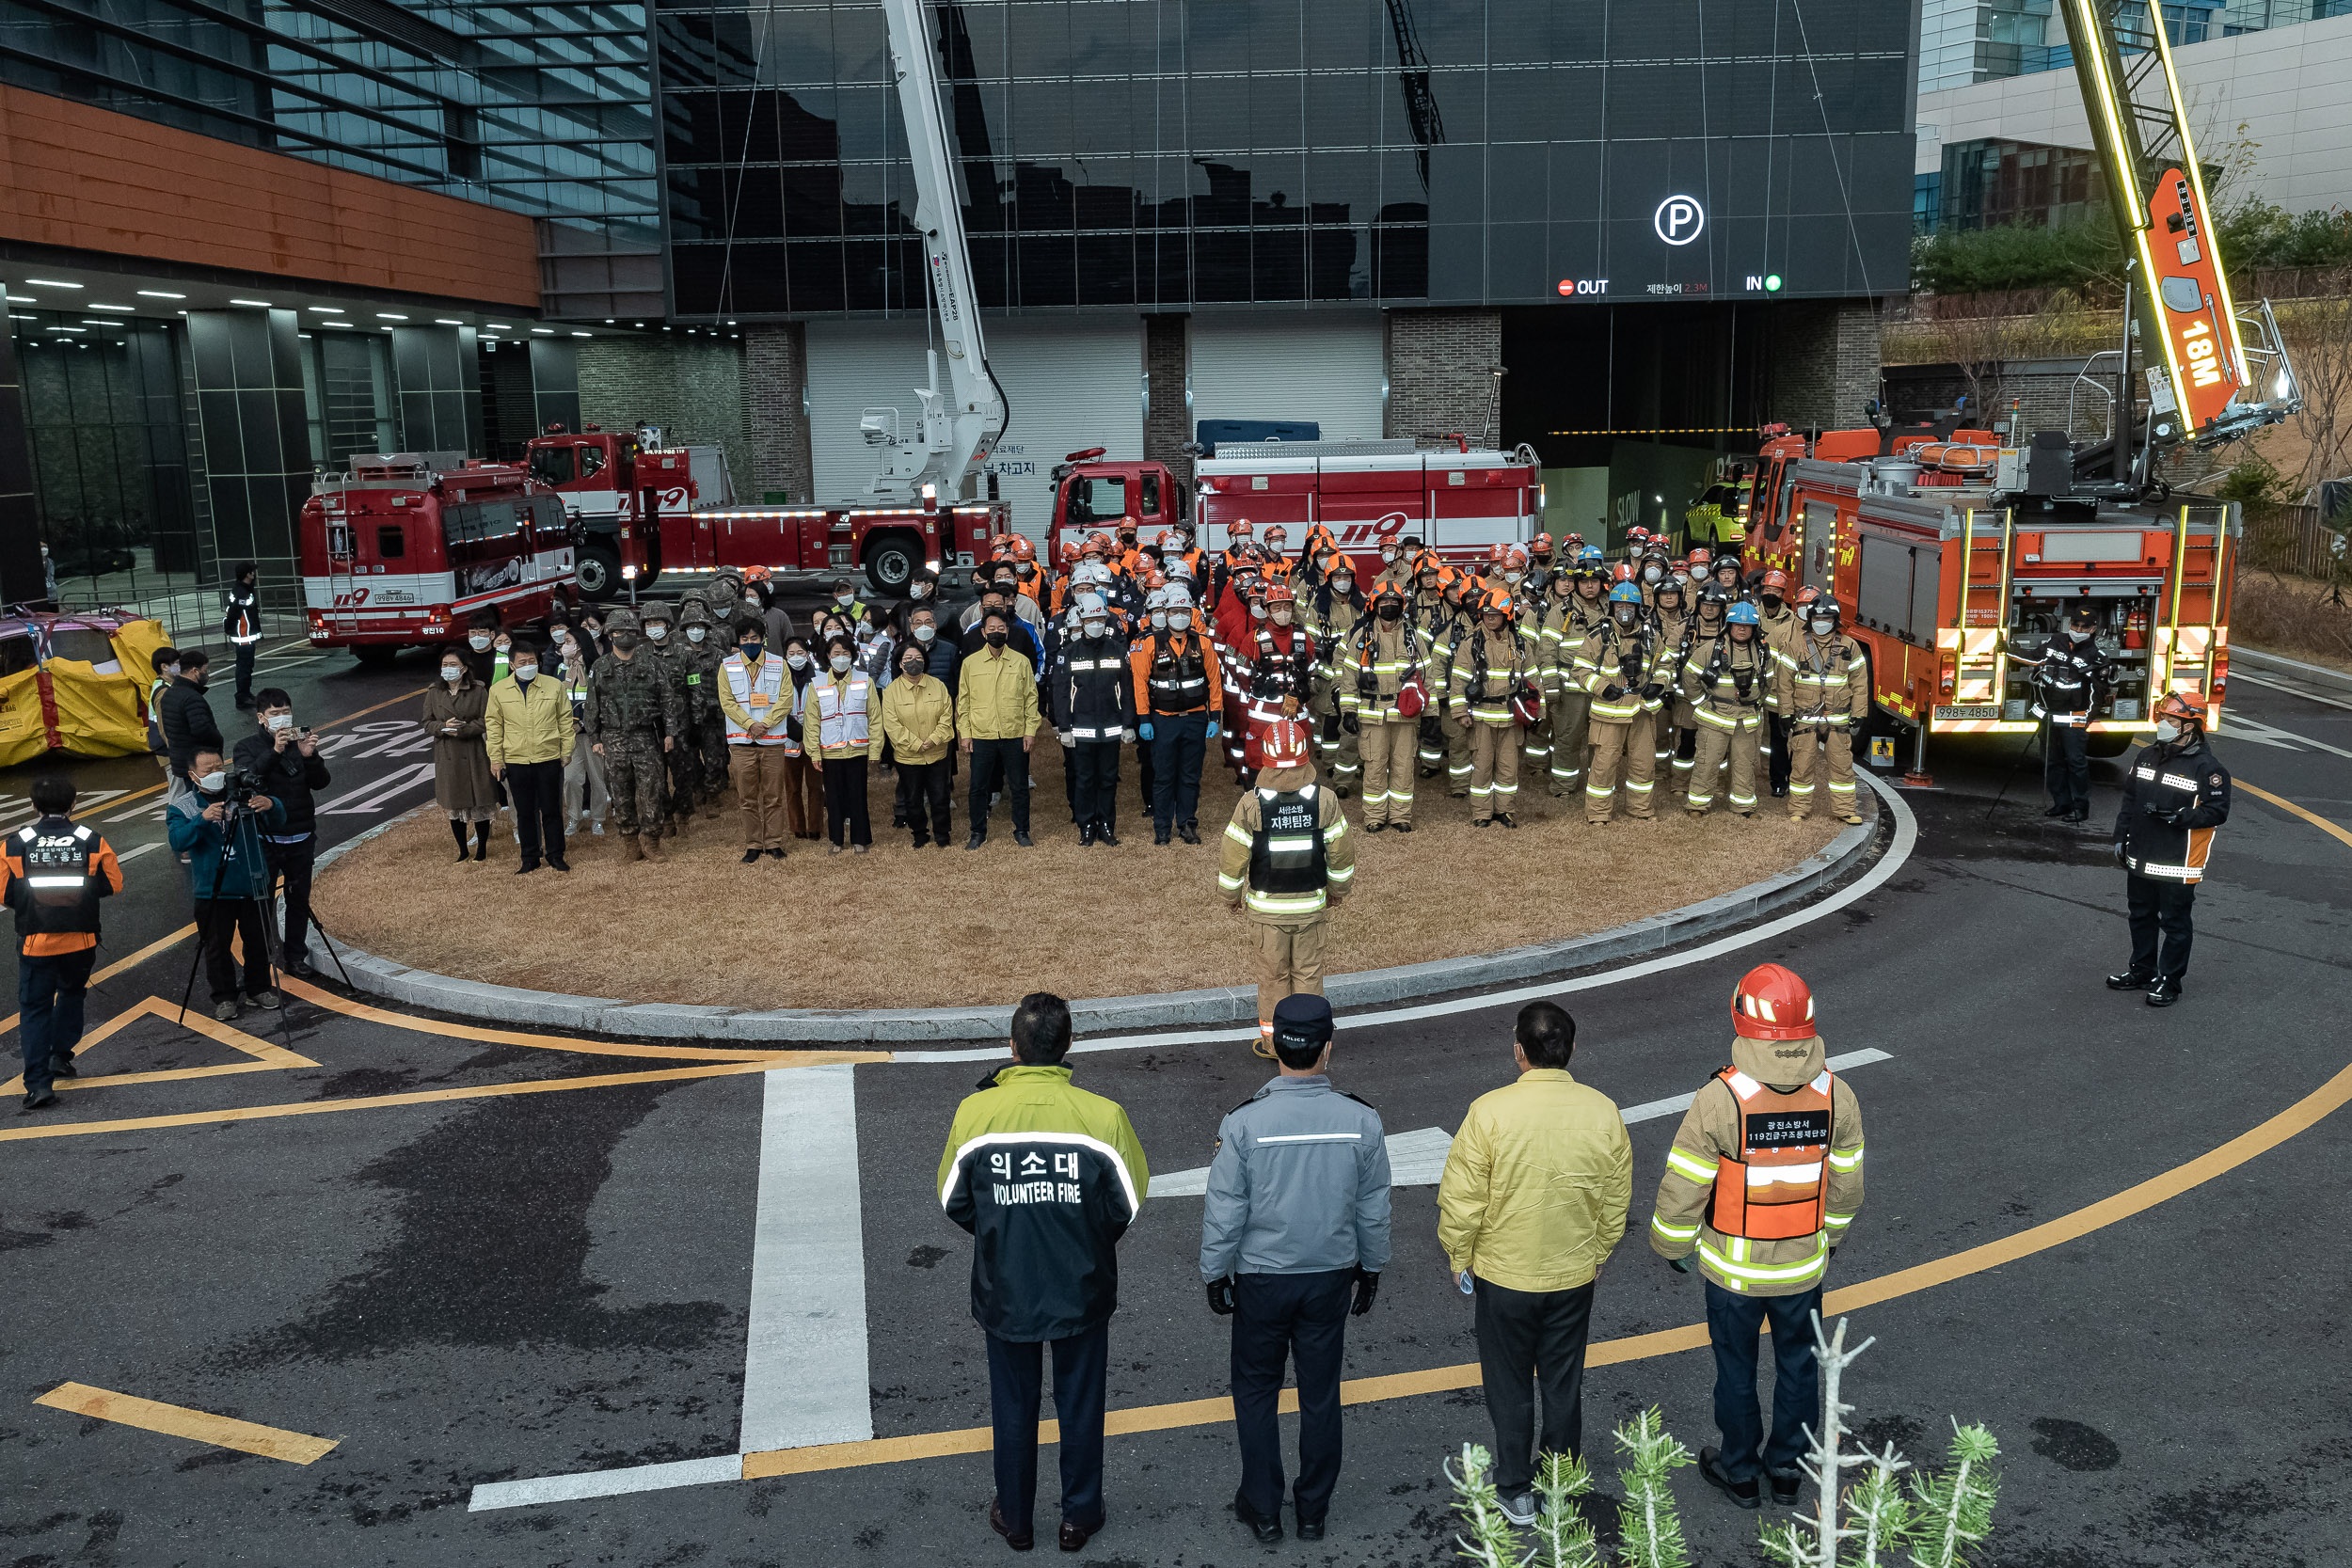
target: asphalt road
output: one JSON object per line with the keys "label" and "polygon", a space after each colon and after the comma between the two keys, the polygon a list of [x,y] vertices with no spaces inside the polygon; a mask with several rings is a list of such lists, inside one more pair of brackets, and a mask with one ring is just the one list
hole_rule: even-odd
{"label": "asphalt road", "polygon": [[[903,1061],[777,1072],[693,1048],[529,1040],[424,1018],[371,1021],[302,1001],[242,1037],[184,1030],[161,1007],[88,1048],[83,1083],[44,1117],[0,1114],[10,1333],[0,1337],[0,1563],[777,1564],[993,1560],[988,1455],[949,1437],[987,1422],[985,1359],[965,1306],[969,1242],[938,1215],[932,1180],[948,1117],[984,1063]],[[1990,1425],[2005,1450],[1995,1562],[2016,1568],[2344,1561],[2346,1224],[2335,1203],[2342,1118],[2231,1150],[2207,1178],[2107,1203],[2280,1117],[2344,1069],[2352,846],[2242,788],[2199,902],[2200,945],[2183,1005],[2157,1012],[2098,983],[2123,960],[2122,885],[2104,841],[2045,825],[2030,757],[1997,810],[2005,753],[1938,755],[1938,792],[1907,795],[1918,844],[1886,882],[1826,916],[1714,957],[1578,988],[1579,1075],[1629,1108],[1688,1092],[1726,1057],[1724,997],[1747,965],[1776,958],[1812,981],[1831,1052],[1884,1052],[1851,1071],[1869,1125],[1868,1202],[1839,1259],[1834,1290],[1898,1276],[1851,1320],[1878,1341],[1848,1384],[1866,1435],[1931,1460],[1951,1416]],[[1378,1384],[1347,1413],[1348,1456],[1327,1542],[1260,1549],[1222,1509],[1235,1480],[1230,1427],[1172,1406],[1222,1394],[1226,1339],[1197,1287],[1198,1196],[1156,1196],[1124,1244],[1110,1404],[1154,1413],[1108,1447],[1109,1525],[1077,1560],[1091,1564],[1438,1564],[1453,1552],[1440,1460],[1489,1433],[1475,1385],[1414,1394]],[[1510,1006],[1343,1028],[1336,1073],[1401,1132],[1456,1127],[1468,1101],[1507,1078]],[[1263,1076],[1238,1044],[1168,1041],[1081,1056],[1079,1082],[1125,1102],[1160,1177],[1205,1164],[1217,1117]],[[1474,1362],[1470,1320],[1434,1243],[1434,1187],[1397,1189],[1396,1254],[1374,1314],[1351,1324],[1347,1376],[1388,1379]],[[2240,782],[2352,827],[2352,711],[2242,683],[2219,750]],[[1587,1377],[1587,1448],[1605,1461],[1607,1426],[1654,1403],[1692,1446],[1713,1441],[1705,1351],[1643,1354],[1613,1350]],[[341,838],[421,799],[399,702],[326,731],[339,741],[325,832]],[[307,1466],[32,1402],[68,1381],[338,1443]],[[1637,1228],[1602,1276],[1592,1336],[1597,1345],[1699,1323],[1699,1289],[1653,1259]],[[314,725],[415,690],[423,662],[361,673],[332,657],[266,668]],[[109,908],[106,962],[185,924],[167,851],[131,860],[132,893]],[[1699,1562],[1753,1563],[1755,1525],[1682,1471],[1677,1489]],[[736,1470],[738,1450],[870,1438],[898,1446],[828,1451],[853,1465],[686,1486],[652,1483]],[[105,981],[92,996],[92,1030],[152,996],[175,997],[189,958],[183,942]],[[609,1471],[625,1495],[496,1507],[521,1482]],[[1634,1122],[1639,1227],[1677,1117]],[[151,796],[95,813],[123,852],[159,837]],[[135,758],[76,768],[86,790],[145,788],[151,765]],[[2100,826],[2114,800],[2112,765],[2097,768]]]}

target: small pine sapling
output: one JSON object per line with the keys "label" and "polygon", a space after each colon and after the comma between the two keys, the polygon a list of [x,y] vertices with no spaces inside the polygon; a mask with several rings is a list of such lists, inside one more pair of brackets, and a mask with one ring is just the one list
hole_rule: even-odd
{"label": "small pine sapling", "polygon": [[1990,1534],[1998,1480],[1991,1465],[2000,1449],[1988,1429],[1980,1425],[1961,1426],[1956,1420],[1946,1471],[1915,1474],[1911,1483],[1914,1515],[1910,1536],[1910,1561],[1917,1568],[1962,1568]]}
{"label": "small pine sapling", "polygon": [[1909,1540],[1915,1507],[1897,1477],[1912,1467],[1889,1442],[1883,1452],[1867,1455],[1868,1470],[1862,1481],[1850,1490],[1845,1499],[1850,1520],[1849,1537],[1855,1549],[1845,1558],[1844,1568],[1893,1568],[1894,1555]]}
{"label": "small pine sapling", "polygon": [[1653,1405],[1632,1422],[1615,1429],[1615,1441],[1629,1462],[1619,1470],[1625,1497],[1619,1510],[1623,1547],[1622,1560],[1627,1568],[1690,1568],[1691,1559],[1679,1522],[1677,1506],[1668,1481],[1673,1469],[1694,1463],[1692,1452],[1664,1429],[1661,1411]]}
{"label": "small pine sapling", "polygon": [[1551,1451],[1542,1455],[1533,1488],[1543,1503],[1535,1524],[1537,1568],[1603,1568],[1593,1528],[1575,1501],[1592,1491],[1589,1472],[1581,1461]]}
{"label": "small pine sapling", "polygon": [[1454,1509],[1468,1529],[1468,1535],[1456,1533],[1457,1556],[1482,1568],[1531,1568],[1535,1553],[1521,1551],[1518,1536],[1502,1511],[1499,1494],[1492,1479],[1490,1452],[1477,1444],[1464,1443],[1458,1462],[1448,1460],[1443,1470],[1456,1496]]}

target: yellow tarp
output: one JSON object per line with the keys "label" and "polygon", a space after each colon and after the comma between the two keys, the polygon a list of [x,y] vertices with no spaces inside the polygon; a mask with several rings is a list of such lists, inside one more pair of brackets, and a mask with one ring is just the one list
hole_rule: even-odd
{"label": "yellow tarp", "polygon": [[37,670],[27,669],[0,679],[0,768],[10,767],[41,755],[47,749]]}
{"label": "yellow tarp", "polygon": [[47,664],[59,735],[65,751],[76,755],[103,756],[143,753],[148,750],[146,721],[141,697],[145,683],[127,673],[100,674],[86,661],[54,658]]}
{"label": "yellow tarp", "polygon": [[161,623],[151,618],[128,623],[119,628],[112,641],[125,674],[134,679],[142,694],[153,677],[151,657],[156,650],[169,644],[168,634]]}

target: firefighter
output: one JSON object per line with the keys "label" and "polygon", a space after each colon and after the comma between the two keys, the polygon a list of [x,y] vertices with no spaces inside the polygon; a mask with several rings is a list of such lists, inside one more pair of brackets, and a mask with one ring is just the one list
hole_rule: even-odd
{"label": "firefighter", "polygon": [[1273,1011],[1285,995],[1322,994],[1327,912],[1347,895],[1354,876],[1354,848],[1340,804],[1330,791],[1316,787],[1308,731],[1293,711],[1271,723],[1261,748],[1266,764],[1234,807],[1221,848],[1218,885],[1231,904],[1244,908],[1259,929],[1257,1054],[1270,1058]]}
{"label": "firefighter", "polygon": [[1696,547],[1691,550],[1677,570],[1688,585],[1688,593],[1694,606],[1699,595],[1709,583],[1713,561],[1710,551],[1704,547]]}
{"label": "firefighter", "polygon": [[1818,594],[1804,608],[1804,628],[1776,653],[1778,692],[1790,732],[1789,816],[1801,821],[1809,815],[1820,779],[1825,774],[1831,804],[1841,821],[1858,824],[1852,754],[1853,729],[1867,718],[1870,691],[1867,665],[1858,641],[1839,629],[1837,601],[1829,595]]}
{"label": "firefighter", "polygon": [[1328,548],[1311,571],[1315,584],[1308,591],[1306,625],[1317,650],[1311,718],[1317,732],[1318,748],[1336,794],[1344,801],[1355,792],[1360,779],[1359,731],[1344,723],[1340,697],[1341,665],[1344,650],[1366,610],[1367,601],[1358,586],[1355,564],[1348,556]]}
{"label": "firefighter", "polygon": [[1541,659],[1536,647],[1516,627],[1509,597],[1500,587],[1488,591],[1477,606],[1478,625],[1458,640],[1449,661],[1449,719],[1470,739],[1472,768],[1470,783],[1472,827],[1485,827],[1491,821],[1515,830],[1522,709],[1529,706]]}
{"label": "firefighter", "polygon": [[1685,728],[1679,721],[1688,705],[1678,677],[1688,657],[1694,623],[1688,611],[1690,592],[1682,578],[1671,575],[1657,584],[1652,593],[1652,617],[1660,648],[1670,674],[1655,715],[1653,778],[1672,781],[1669,787],[1679,793],[1690,769],[1688,763],[1677,769]]}
{"label": "firefighter", "polygon": [[2044,779],[2052,802],[2042,815],[2077,825],[2089,817],[2088,726],[2106,689],[2113,685],[2113,666],[2097,642],[2098,611],[2088,602],[2074,609],[2064,634],[2051,638],[2037,660],[2011,656],[2032,669],[2036,693],[2035,713],[2043,720]]}
{"label": "firefighter", "polygon": [[1265,588],[1263,603],[1266,617],[1258,624],[1246,684],[1248,726],[1244,761],[1251,772],[1265,767],[1263,752],[1263,736],[1274,721],[1287,713],[1298,715],[1303,722],[1313,689],[1318,658],[1315,639],[1297,624],[1296,604],[1287,580],[1276,579]]}
{"label": "firefighter", "polygon": [[[1740,598],[1702,575],[1690,591],[1693,603],[1675,668],[1679,673],[1694,657],[1706,657],[1704,650],[1724,637],[1726,612]],[[1677,743],[1674,758],[1676,793],[1688,799],[1697,764],[1697,741],[1700,729],[1693,692],[1678,682],[1672,694]],[[1766,673],[1758,702],[1772,690],[1771,659],[1765,656]],[[1709,776],[1704,791],[1711,797],[1722,780]],[[1718,758],[1719,769],[1725,759]]]}
{"label": "firefighter", "polygon": [[1426,641],[1406,619],[1405,595],[1395,583],[1383,583],[1374,593],[1369,614],[1357,623],[1343,648],[1339,691],[1343,729],[1351,729],[1361,759],[1364,821],[1368,832],[1410,832],[1421,707],[1427,687],[1426,669],[1429,654]]}
{"label": "firefighter", "polygon": [[1605,562],[1598,547],[1581,547],[1572,567],[1556,579],[1541,633],[1543,640],[1545,715],[1542,724],[1549,755],[1549,794],[1554,798],[1571,797],[1583,791],[1589,758],[1589,722],[1591,695],[1576,670],[1576,656],[1586,639],[1608,616]]}
{"label": "firefighter", "polygon": [[[1463,572],[1454,576],[1440,592],[1446,616],[1441,628],[1433,641],[1433,673],[1438,676],[1442,689],[1438,694],[1450,716],[1454,690],[1451,680],[1454,652],[1476,634],[1482,617],[1480,609],[1485,594],[1483,579]],[[1444,737],[1448,797],[1469,799],[1474,768],[1470,727],[1458,724],[1441,725]]]}
{"label": "firefighter", "polygon": [[1107,604],[1098,597],[1083,594],[1078,599],[1079,634],[1062,639],[1052,685],[1052,720],[1076,782],[1073,811],[1080,825],[1080,847],[1099,842],[1114,847],[1120,746],[1134,738],[1135,713],[1126,642],[1115,636]]}
{"label": "firefighter", "polygon": [[[1788,603],[1789,580],[1786,572],[1774,567],[1764,572],[1757,597],[1761,636],[1768,649],[1777,652],[1799,628],[1796,613]],[[1777,681],[1773,683],[1767,700],[1767,727],[1765,746],[1772,796],[1777,799],[1787,796],[1789,754],[1786,720],[1779,706]]]}
{"label": "firefighter", "polygon": [[[1716,1370],[1714,1407],[1724,1447],[1700,1450],[1701,1476],[1740,1508],[1756,1508],[1767,1479],[1776,1506],[1794,1506],[1803,1481],[1798,1463],[1820,1407],[1814,1325],[1830,1260],[1863,1205],[1865,1144],[1859,1101],[1843,1078],[1829,1072],[1809,989],[1792,971],[1768,962],[1744,975],[1732,1000],[1732,1059],[1697,1090],[1670,1148],[1654,1205],[1650,1245],[1678,1272],[1701,1275]],[[1756,1408],[1758,1333],[1770,1322],[1776,1376],[1769,1437]]]}
{"label": "firefighter", "polygon": [[1628,814],[1640,821],[1653,818],[1655,715],[1664,688],[1661,678],[1668,653],[1659,645],[1637,583],[1620,580],[1610,592],[1610,616],[1588,634],[1575,656],[1575,670],[1591,697],[1588,721],[1594,749],[1584,795],[1588,823],[1597,827],[1611,820],[1618,781],[1623,776]]}
{"label": "firefighter", "polygon": [[2145,989],[2148,1006],[2169,1006],[2179,999],[2193,941],[2193,901],[2208,859],[2215,830],[2229,818],[2231,776],[2207,745],[2203,712],[2194,692],[2168,694],[2155,707],[2154,742],[2134,758],[2114,828],[2114,853],[2127,875],[2127,905],[2132,951],[2129,968],[2106,980],[2109,990]]}
{"label": "firefighter", "polygon": [[1753,816],[1756,807],[1756,767],[1762,734],[1766,694],[1774,685],[1775,669],[1771,653],[1759,640],[1760,617],[1755,605],[1743,602],[1732,605],[1724,614],[1721,629],[1699,642],[1684,662],[1680,685],[1696,728],[1694,768],[1690,775],[1685,808],[1692,817],[1704,816],[1711,806],[1719,770],[1729,762],[1728,796],[1731,811],[1744,817]]}
{"label": "firefighter", "polygon": [[1392,586],[1408,598],[1414,591],[1414,560],[1420,546],[1418,539],[1407,538],[1401,541],[1391,537],[1382,541],[1378,551],[1382,563],[1375,581],[1375,587]]}
{"label": "firefighter", "polygon": [[256,707],[251,684],[259,644],[263,636],[258,607],[258,568],[252,561],[238,563],[227,594],[222,633],[234,647],[234,706],[242,711]]}
{"label": "firefighter", "polygon": [[[699,770],[694,752],[687,700],[688,687],[682,640],[677,634],[677,607],[664,601],[647,600],[640,609],[640,618],[646,642],[646,653],[673,689],[677,702],[675,712],[684,721],[667,732],[676,742],[666,748],[663,759],[668,780],[664,809],[667,837],[680,838],[694,808],[695,780]],[[665,830],[657,824],[651,831],[660,837]]]}
{"label": "firefighter", "polygon": [[719,625],[705,601],[691,593],[683,597],[681,617],[683,643],[675,653],[684,669],[686,716],[689,726],[688,747],[695,766],[695,786],[706,820],[720,816],[719,797],[730,779],[730,760],[725,721],[718,697],[721,665],[729,655],[728,641],[716,631]]}
{"label": "firefighter", "polygon": [[1287,531],[1281,524],[1274,524],[1267,527],[1261,537],[1261,551],[1263,558],[1262,574],[1269,583],[1289,583],[1295,569],[1295,563],[1287,552]]}
{"label": "firefighter", "polygon": [[[1439,645],[1450,631],[1451,612],[1443,593],[1451,572],[1432,552],[1422,549],[1413,556],[1410,574],[1414,586],[1408,593],[1406,619],[1428,647],[1432,661],[1430,672],[1433,698],[1441,698],[1442,666]],[[1441,704],[1435,700],[1421,717],[1417,755],[1418,773],[1422,779],[1436,776],[1445,765],[1446,740],[1442,728]]]}
{"label": "firefighter", "polygon": [[1522,586],[1529,598],[1538,598],[1547,591],[1557,573],[1555,562],[1555,544],[1549,532],[1538,532],[1527,546],[1526,578]]}
{"label": "firefighter", "polygon": [[1138,737],[1152,747],[1152,808],[1155,845],[1167,846],[1173,831],[1188,844],[1198,844],[1197,805],[1206,744],[1218,736],[1221,675],[1216,652],[1197,624],[1197,613],[1173,584],[1166,593],[1166,610],[1153,615],[1152,630],[1134,644],[1129,656]]}

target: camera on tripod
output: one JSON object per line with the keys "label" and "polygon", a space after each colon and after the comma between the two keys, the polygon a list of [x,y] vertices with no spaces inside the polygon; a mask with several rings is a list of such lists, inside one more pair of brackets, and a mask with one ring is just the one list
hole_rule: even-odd
{"label": "camera on tripod", "polygon": [[232,767],[225,771],[220,795],[222,802],[228,806],[230,818],[254,815],[249,802],[254,797],[266,794],[262,777],[246,768]]}

